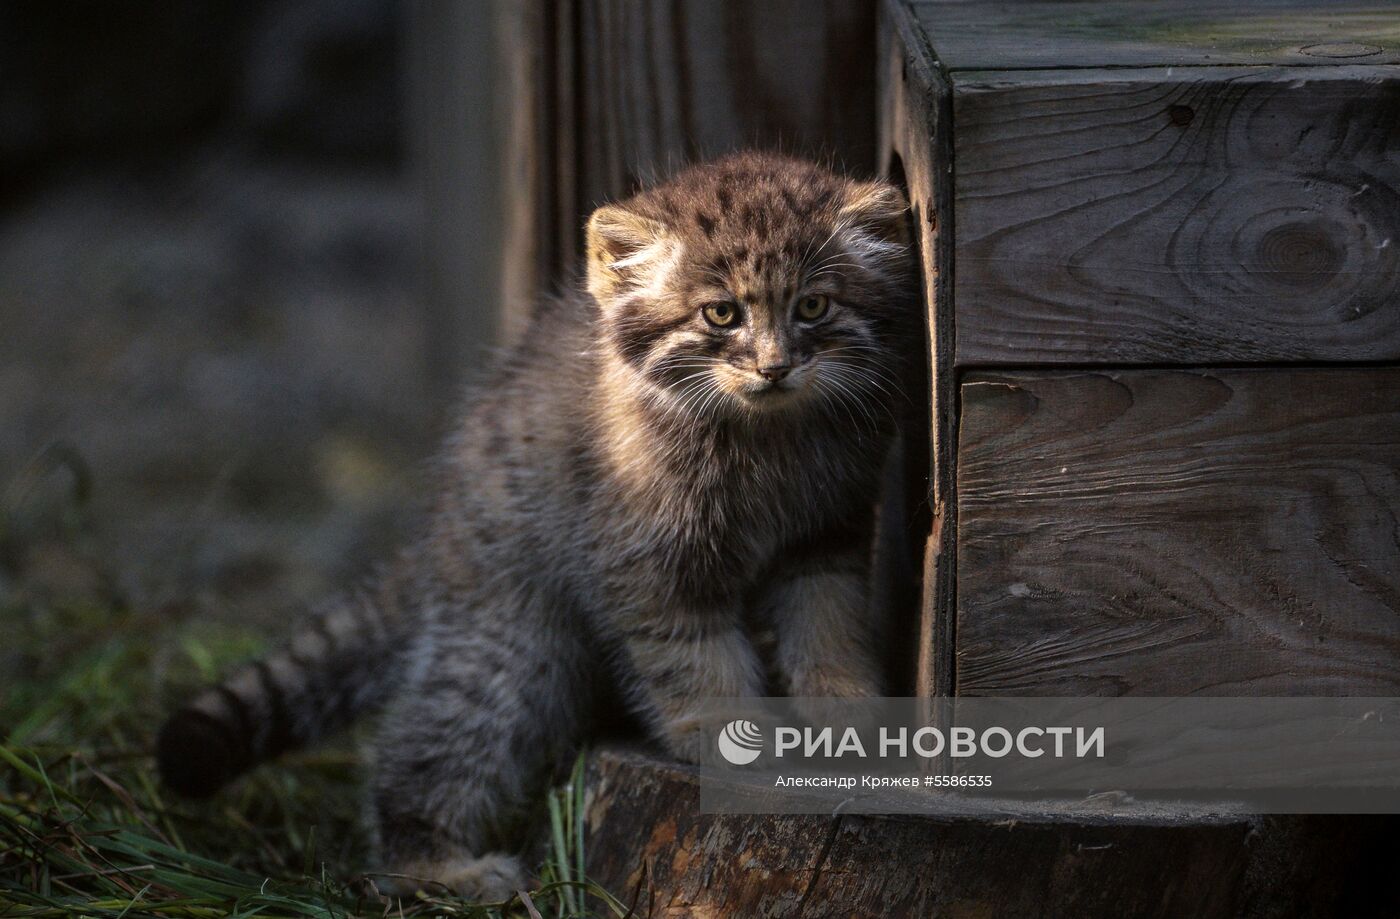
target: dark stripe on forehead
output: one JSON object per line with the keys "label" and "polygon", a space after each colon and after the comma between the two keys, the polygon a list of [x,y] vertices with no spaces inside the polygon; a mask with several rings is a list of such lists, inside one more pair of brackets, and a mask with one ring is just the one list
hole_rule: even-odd
{"label": "dark stripe on forehead", "polygon": [[768,214],[764,208],[756,204],[751,204],[745,208],[742,215],[746,227],[761,234],[767,233],[769,228]]}
{"label": "dark stripe on forehead", "polygon": [[722,273],[727,273],[733,270],[736,264],[742,263],[748,255],[748,246],[740,245],[732,250],[719,252],[710,261],[710,267]]}

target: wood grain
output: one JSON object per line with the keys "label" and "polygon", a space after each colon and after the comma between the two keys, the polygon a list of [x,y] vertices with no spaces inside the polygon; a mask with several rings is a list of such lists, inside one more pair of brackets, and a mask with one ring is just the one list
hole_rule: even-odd
{"label": "wood grain", "polygon": [[1146,818],[1023,812],[1014,818],[956,813],[921,816],[708,815],[700,813],[697,780],[684,769],[628,753],[604,752],[590,760],[588,873],[628,904],[635,900],[638,917],[866,917],[985,916],[1096,917],[1153,916],[1238,917],[1253,821],[1243,817]]}
{"label": "wood grain", "polygon": [[1400,368],[1382,368],[971,374],[963,385],[959,477],[957,693],[972,695],[1394,695],[1400,691]]}
{"label": "wood grain", "polygon": [[609,198],[625,194],[684,163],[749,146],[778,149],[831,161],[868,174],[874,171],[875,4],[869,0],[772,0],[758,4],[740,0],[578,0],[578,102],[579,210],[583,212]]}
{"label": "wood grain", "polygon": [[1255,65],[1324,66],[1341,62],[1400,63],[1400,9],[1390,0],[1322,4],[1314,0],[1250,0],[1246,3],[1222,4],[1214,0],[1072,0],[1068,2],[1027,2],[1020,0],[914,0],[914,10],[944,65],[951,70],[1130,66]]}
{"label": "wood grain", "polygon": [[1063,363],[1091,364],[1386,360],[1400,358],[1400,67],[1238,68],[966,74],[955,80],[957,362],[961,366]]}

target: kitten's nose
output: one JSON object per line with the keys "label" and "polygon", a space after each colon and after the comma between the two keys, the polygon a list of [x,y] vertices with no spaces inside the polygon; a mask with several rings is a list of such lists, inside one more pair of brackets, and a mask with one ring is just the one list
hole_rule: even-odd
{"label": "kitten's nose", "polygon": [[758,373],[763,377],[771,382],[779,382],[788,376],[792,368],[790,364],[774,364],[758,368]]}

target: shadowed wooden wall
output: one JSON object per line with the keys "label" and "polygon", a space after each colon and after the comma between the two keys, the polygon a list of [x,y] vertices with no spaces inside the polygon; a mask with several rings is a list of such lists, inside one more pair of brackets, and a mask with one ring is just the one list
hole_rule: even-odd
{"label": "shadowed wooden wall", "polygon": [[442,378],[461,376],[460,361],[478,361],[484,345],[507,342],[521,330],[533,302],[569,276],[581,246],[583,225],[591,208],[690,162],[752,145],[820,158],[866,176],[875,169],[875,1],[859,0],[421,0],[412,7],[410,35],[414,145],[426,208],[428,305]]}

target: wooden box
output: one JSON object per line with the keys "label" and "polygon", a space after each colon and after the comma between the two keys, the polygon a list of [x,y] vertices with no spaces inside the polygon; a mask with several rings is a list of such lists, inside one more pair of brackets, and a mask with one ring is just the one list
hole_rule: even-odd
{"label": "wooden box", "polygon": [[881,8],[882,141],[887,169],[909,188],[927,286],[934,454],[919,683],[922,693],[1053,695],[1288,694],[1394,695],[1400,688],[1400,163],[1400,5],[1375,1],[1341,6],[1280,0],[1225,6],[1197,1],[998,2],[894,0]]}

